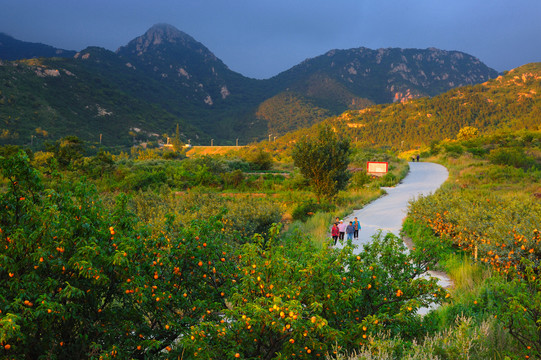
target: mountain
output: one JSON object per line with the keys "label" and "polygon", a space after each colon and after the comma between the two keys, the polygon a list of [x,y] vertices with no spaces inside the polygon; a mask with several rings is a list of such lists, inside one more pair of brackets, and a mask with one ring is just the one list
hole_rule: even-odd
{"label": "mountain", "polygon": [[182,96],[199,103],[212,106],[216,103],[225,101],[232,94],[228,87],[235,87],[236,82],[248,81],[243,76],[230,70],[227,66],[202,44],[198,42],[190,36],[167,24],[160,24],[154,26],[143,35],[132,40],[125,46],[119,48],[116,53],[129,66],[142,71],[147,75],[159,80],[163,80],[178,90]]}
{"label": "mountain", "polygon": [[[496,71],[489,68],[473,56],[458,51],[445,51],[432,48],[426,49],[383,49],[373,50],[362,47],[355,49],[330,51],[325,54],[306,61],[278,75],[270,80],[287,88],[288,96],[280,95],[272,99],[273,106],[269,106],[266,101],[258,110],[257,116],[268,121],[270,132],[284,134],[284,130],[290,130],[291,117],[277,116],[273,110],[277,108],[292,108],[284,99],[295,97],[301,102],[308,103],[333,115],[337,115],[348,109],[362,109],[378,103],[404,102],[417,98],[436,95],[455,87],[476,84],[498,76]],[[304,122],[313,123],[321,121],[321,116],[307,116]],[[300,106],[290,111],[294,113],[306,113]]]}
{"label": "mountain", "polygon": [[51,46],[39,43],[24,42],[16,39],[4,33],[0,33],[0,59],[8,61],[15,60],[36,58],[43,57],[71,57],[77,52],[73,51],[55,48]]}
{"label": "mountain", "polygon": [[407,102],[376,106],[361,110],[350,110],[340,115],[326,120],[333,127],[364,143],[409,148],[430,145],[432,142],[455,138],[461,129],[468,126],[477,128],[481,133],[490,133],[502,130],[541,130],[541,63],[533,63],[522,66],[481,84],[455,88],[431,98],[426,97]]}
{"label": "mountain", "polygon": [[[158,24],[149,29],[145,34],[132,40],[125,46],[118,49],[116,53],[135,72],[158,81],[170,90],[162,94],[159,102],[167,109],[180,117],[186,117],[186,109],[192,107],[197,113],[192,119],[201,130],[210,137],[233,140],[239,137],[249,137],[254,109],[272,93],[267,82],[248,78],[231,70],[206,47],[185,33],[168,24]],[[256,139],[262,130],[254,121]]]}
{"label": "mountain", "polygon": [[278,136],[301,127],[306,127],[349,109],[363,109],[376,104],[404,101],[423,96],[433,96],[457,86],[482,82],[498,75],[472,56],[462,53],[431,49],[365,49],[335,50],[306,61],[270,79],[260,80],[248,78],[231,70],[207,48],[190,36],[167,24],[158,24],[114,52],[99,47],[89,47],[68,58],[53,57],[0,63],[0,143],[26,143],[46,133],[50,139],[72,134],[94,141],[103,133],[103,142],[112,145],[128,146],[139,141],[159,141],[164,133],[172,134],[179,123],[182,139],[197,144],[234,144],[238,138],[243,143],[264,139],[270,134]]}
{"label": "mountain", "polygon": [[456,51],[446,51],[433,48],[425,49],[404,49],[394,48],[373,50],[362,47],[348,50],[332,50],[323,55],[308,60],[278,75],[274,80],[286,84],[288,88],[307,96],[326,99],[329,95],[319,84],[336,84],[357,97],[369,99],[377,104],[404,101],[426,96],[433,96],[455,87],[476,84],[498,76],[497,72],[483,64],[480,60],[470,55]]}

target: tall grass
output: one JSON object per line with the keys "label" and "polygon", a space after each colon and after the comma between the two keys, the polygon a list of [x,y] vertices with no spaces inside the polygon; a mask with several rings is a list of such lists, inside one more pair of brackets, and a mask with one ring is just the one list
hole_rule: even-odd
{"label": "tall grass", "polygon": [[305,222],[299,221],[295,221],[289,226],[288,231],[289,233],[298,232],[311,237],[315,244],[317,244],[322,247],[327,244],[331,241],[330,232],[330,228],[334,217],[332,214],[324,212],[318,212],[312,216]]}
{"label": "tall grass", "polygon": [[441,266],[453,280],[454,284],[454,288],[460,292],[472,291],[493,275],[493,271],[488,267],[475,262],[468,255],[461,253],[448,255],[448,257],[440,261]]}
{"label": "tall grass", "polygon": [[470,317],[459,315],[454,321],[454,325],[421,339],[408,342],[399,337],[392,337],[384,332],[369,337],[368,345],[364,345],[354,353],[347,354],[335,349],[333,354],[327,354],[326,360],[392,360],[396,359],[407,360],[428,360],[459,359],[484,360],[493,359],[498,360],[519,358],[507,356],[513,353],[508,351],[513,348],[513,344],[509,344],[509,340],[505,330],[495,319],[486,319],[479,324]]}

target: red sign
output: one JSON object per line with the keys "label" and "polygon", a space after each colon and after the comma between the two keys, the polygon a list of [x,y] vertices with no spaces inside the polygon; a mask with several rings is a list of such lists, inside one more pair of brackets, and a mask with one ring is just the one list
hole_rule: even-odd
{"label": "red sign", "polygon": [[370,174],[379,175],[386,174],[388,171],[388,162],[367,162],[367,173]]}

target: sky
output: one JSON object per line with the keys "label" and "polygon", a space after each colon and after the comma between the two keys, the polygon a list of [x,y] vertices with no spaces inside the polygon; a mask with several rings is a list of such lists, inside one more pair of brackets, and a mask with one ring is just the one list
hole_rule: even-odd
{"label": "sky", "polygon": [[424,49],[429,47],[461,51],[477,57],[488,66],[500,72],[532,62],[541,62],[541,0],[216,0],[0,0],[0,31],[24,41],[41,43],[69,50],[81,50],[89,46],[98,46],[114,51],[148,30],[154,24],[167,23],[190,35],[209,49],[231,69],[246,76],[261,79],[271,77],[296,65],[308,58],[319,56],[330,50],[364,47],[373,49],[394,47]]}

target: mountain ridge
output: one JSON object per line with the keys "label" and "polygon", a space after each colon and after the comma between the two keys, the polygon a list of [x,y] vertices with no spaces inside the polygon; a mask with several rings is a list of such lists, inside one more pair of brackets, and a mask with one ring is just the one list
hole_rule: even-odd
{"label": "mountain ridge", "polygon": [[[134,140],[145,141],[143,134],[170,133],[178,123],[184,128],[183,140],[204,143],[216,140],[214,144],[230,144],[240,137],[244,142],[264,139],[271,133],[276,136],[321,121],[327,116],[337,115],[348,109],[362,109],[373,104],[406,101],[423,96],[434,96],[458,85],[482,82],[498,74],[471,55],[435,49],[401,49],[397,48],[373,50],[366,48],[331,50],[320,56],[306,60],[286,71],[266,80],[251,79],[231,70],[205,46],[189,35],[168,24],[157,24],[115,51],[90,46],[69,58],[47,58],[34,62],[20,60],[10,65],[4,64],[3,81],[12,87],[21,88],[20,92],[7,88],[4,92],[15,99],[35,98],[37,93],[28,84],[39,82],[57,97],[41,92],[31,112],[22,101],[17,102],[21,107],[0,107],[0,117],[13,118],[24,112],[36,119],[27,121],[24,133],[8,124],[1,130],[16,132],[27,140],[32,134],[30,129],[40,127],[40,116],[46,117],[51,108],[66,124],[65,128],[79,129],[69,124],[79,122],[92,123],[84,107],[92,108],[98,104],[109,113],[116,132],[122,131],[117,140],[126,145]],[[136,113],[132,114],[120,103],[108,100],[107,96],[126,100],[128,95],[138,107],[159,108],[162,120],[153,117],[144,120]],[[28,71],[14,80],[9,71],[16,71],[14,65],[26,66]],[[58,71],[58,78],[31,79],[44,71]],[[135,137],[126,135],[134,128],[142,129],[140,135]],[[59,124],[54,133],[57,137],[64,133]],[[69,93],[61,86],[67,86],[66,76],[73,91]],[[91,132],[101,130],[88,128],[86,139]],[[108,103],[107,108],[99,103]]]}
{"label": "mountain ridge", "polygon": [[46,44],[21,41],[5,33],[0,32],[0,59],[9,61],[42,57],[71,57],[75,55],[76,51],[57,48]]}

